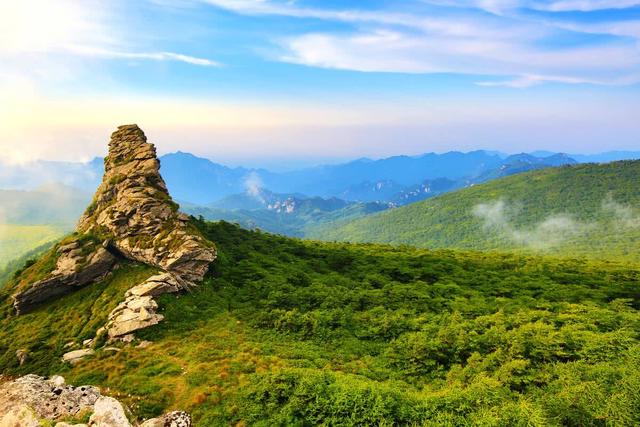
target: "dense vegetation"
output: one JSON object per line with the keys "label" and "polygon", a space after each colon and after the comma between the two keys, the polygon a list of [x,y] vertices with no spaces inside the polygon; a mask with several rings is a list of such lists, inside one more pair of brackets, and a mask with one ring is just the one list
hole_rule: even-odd
{"label": "dense vegetation", "polygon": [[[196,206],[186,206],[181,209],[188,214],[203,217],[208,220],[215,221],[221,220],[238,224],[247,229],[259,229],[270,232],[295,237],[303,237],[311,231],[328,223],[347,222],[366,215],[386,209],[387,205],[375,203],[355,203],[347,204],[343,207],[335,209],[328,209],[322,206],[318,206],[318,199],[302,200],[293,212],[279,211],[267,209],[220,209]],[[322,203],[329,204],[331,200],[324,200],[320,199]]]}
{"label": "dense vegetation", "polygon": [[405,244],[428,248],[454,248],[488,250],[529,250],[604,258],[623,258],[634,261],[640,261],[640,187],[640,161],[622,161],[602,165],[590,164],[552,168],[525,173],[500,179],[396,209],[372,215],[344,224],[328,224],[311,233],[311,237],[329,240]]}
{"label": "dense vegetation", "polygon": [[[99,350],[95,357],[71,368],[60,361],[66,343],[91,337],[128,287],[154,272],[148,268],[128,263],[100,284],[89,286],[24,316],[12,317],[9,296],[16,283],[10,282],[2,291],[0,317],[0,372],[18,375],[23,373],[62,374],[71,382],[96,384],[124,400],[141,419],[172,408],[190,410],[199,426],[256,425],[376,425],[631,426],[640,424],[640,270],[611,262],[441,250],[432,251],[400,247],[307,242],[244,230],[228,223],[194,222],[219,247],[219,256],[202,286],[179,298],[168,295],[160,299],[166,321],[141,333],[140,338],[154,341],[149,347],[123,346],[120,351]],[[35,277],[48,268],[46,258],[27,268],[21,277]],[[19,348],[28,349],[32,357],[20,367],[15,355]]]}

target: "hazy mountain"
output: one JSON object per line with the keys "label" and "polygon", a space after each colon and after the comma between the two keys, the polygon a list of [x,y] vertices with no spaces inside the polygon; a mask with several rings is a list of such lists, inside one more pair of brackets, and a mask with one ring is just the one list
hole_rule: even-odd
{"label": "hazy mountain", "polygon": [[349,221],[366,215],[388,209],[391,205],[383,203],[375,202],[364,203],[347,201],[337,198],[308,197],[300,194],[279,194],[263,189],[254,189],[253,191],[229,196],[206,206],[201,206],[190,204],[181,204],[181,208],[184,212],[197,216],[201,216],[208,220],[223,220],[239,224],[246,228],[252,229],[256,228],[275,233],[298,237],[304,237],[311,229],[327,222]]}
{"label": "hazy mountain", "polygon": [[[288,172],[272,172],[264,169],[232,168],[183,152],[168,154],[160,157],[162,172],[169,188],[176,199],[200,205],[206,205],[228,196],[242,193],[249,188],[266,188],[279,194],[303,194],[307,196],[334,197],[354,201],[378,201],[402,204],[428,197],[453,189],[533,169],[585,161],[595,161],[609,158],[638,157],[635,152],[613,152],[595,156],[568,155],[548,152],[540,152],[507,156],[501,153],[480,150],[467,153],[453,152],[440,154],[430,153],[419,156],[396,156],[378,160],[360,159],[348,163],[305,168]],[[88,163],[52,162],[41,161],[22,165],[0,165],[0,188],[31,190],[50,183],[61,183],[89,192],[96,188],[103,168],[102,159],[97,158]],[[427,191],[438,179],[456,181],[446,189]],[[405,197],[411,193],[420,197]]]}
{"label": "hazy mountain", "polygon": [[198,204],[206,204],[226,196],[244,191],[246,182],[251,170],[240,168],[230,168],[213,162],[207,159],[197,157],[191,154],[182,152],[177,152],[160,157],[162,174],[171,193],[175,195],[176,199],[183,200]]}

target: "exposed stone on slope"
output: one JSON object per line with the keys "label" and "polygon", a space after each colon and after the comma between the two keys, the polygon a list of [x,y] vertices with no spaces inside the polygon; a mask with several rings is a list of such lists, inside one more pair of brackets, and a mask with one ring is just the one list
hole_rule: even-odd
{"label": "exposed stone on slope", "polygon": [[89,427],[130,427],[131,425],[126,416],[123,406],[114,398],[102,396],[95,402],[93,410],[94,412],[91,416],[89,422]]}
{"label": "exposed stone on slope", "polygon": [[192,421],[191,417],[188,413],[181,411],[173,411],[161,417],[148,420],[141,424],[140,427],[192,427]]}
{"label": "exposed stone on slope", "polygon": [[[28,375],[12,381],[4,381],[0,375],[0,427],[41,427],[40,419],[53,422],[81,415],[90,416],[88,426],[81,424],[71,425],[64,422],[55,423],[55,427],[132,427],[126,415],[127,412],[122,404],[114,398],[103,396],[97,388],[89,386],[74,387],[65,384],[65,379],[57,375],[49,379],[34,375]],[[139,426],[180,427],[191,427],[191,417],[187,412],[175,411],[160,417],[145,421]]]}
{"label": "exposed stone on slope", "polygon": [[[17,314],[28,312],[37,304],[77,288],[101,280],[116,264],[119,256],[157,267],[164,272],[134,287],[126,294],[125,299],[110,315],[106,328],[110,338],[120,338],[142,328],[157,324],[164,318],[157,311],[156,296],[186,289],[202,280],[216,254],[214,247],[190,225],[188,216],[178,212],[176,204],[172,201],[165,184],[159,172],[160,165],[154,146],[148,142],[142,130],[135,125],[124,125],[113,133],[109,145],[109,153],[105,160],[105,174],[92,202],[78,223],[76,239],[58,248],[59,255],[55,270],[44,279],[18,292],[13,298]],[[101,247],[94,248],[96,235],[105,241]]]}
{"label": "exposed stone on slope", "polygon": [[93,349],[81,349],[79,350],[75,350],[64,354],[62,358],[64,362],[67,362],[73,365],[74,364],[78,363],[83,359],[96,353]]}
{"label": "exposed stone on slope", "polygon": [[77,288],[102,279],[111,271],[117,261],[116,257],[105,248],[99,246],[95,248],[95,244],[91,241],[83,243],[77,240],[57,248],[58,256],[55,270],[46,278],[35,283],[25,290],[14,296],[14,308],[18,314],[23,314],[33,309],[37,304],[70,292]]}
{"label": "exposed stone on slope", "polygon": [[107,328],[108,334],[111,339],[129,334],[134,331],[154,325],[162,321],[164,317],[160,314],[156,313],[158,306],[153,298],[159,295],[167,293],[174,293],[179,291],[184,288],[180,283],[180,279],[170,273],[165,273],[151,277],[141,284],[130,289],[125,295],[125,301],[121,303],[110,313]]}
{"label": "exposed stone on slope", "polygon": [[62,384],[34,375],[28,375],[0,385],[0,414],[8,413],[27,406],[37,417],[55,420],[76,415],[86,410],[91,410],[100,395],[98,389],[90,386],[74,387]]}

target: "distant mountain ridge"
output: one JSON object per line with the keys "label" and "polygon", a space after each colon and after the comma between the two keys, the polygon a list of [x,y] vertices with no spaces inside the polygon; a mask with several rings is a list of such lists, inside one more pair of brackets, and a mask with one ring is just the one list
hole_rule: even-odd
{"label": "distant mountain ridge", "polygon": [[[537,168],[605,159],[640,158],[640,152],[613,152],[600,155],[566,155],[548,152],[535,152],[528,155],[521,154],[508,156],[502,153],[479,150],[466,153],[450,152],[441,154],[431,153],[418,156],[397,156],[376,160],[363,158],[342,164],[319,166],[286,172],[273,172],[265,169],[235,168],[225,166],[189,153],[181,152],[172,153],[161,156],[162,170],[170,190],[178,199],[194,204],[205,205],[231,195],[243,193],[255,180],[259,187],[268,189],[277,193],[301,193],[307,196],[336,197],[354,201],[380,201],[404,204],[406,200],[416,201],[410,197],[404,197],[402,193],[419,193],[429,197],[442,191],[423,192],[415,187],[420,186],[433,188],[433,180],[446,179],[458,182],[450,188],[455,189],[494,178]],[[59,183],[90,192],[98,185],[103,169],[103,162],[100,157],[86,163],[40,161],[22,165],[0,164],[0,188],[31,190],[48,183]]]}

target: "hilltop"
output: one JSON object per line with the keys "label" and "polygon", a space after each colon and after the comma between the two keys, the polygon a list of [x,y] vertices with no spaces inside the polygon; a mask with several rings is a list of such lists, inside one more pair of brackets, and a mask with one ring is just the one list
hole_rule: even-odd
{"label": "hilltop", "polygon": [[309,236],[329,240],[406,244],[426,248],[456,248],[480,250],[523,250],[574,256],[626,259],[640,262],[640,255],[636,249],[640,243],[640,161],[622,161],[605,164],[583,164],[544,169],[507,177],[392,210],[372,215],[346,223],[329,223]]}

